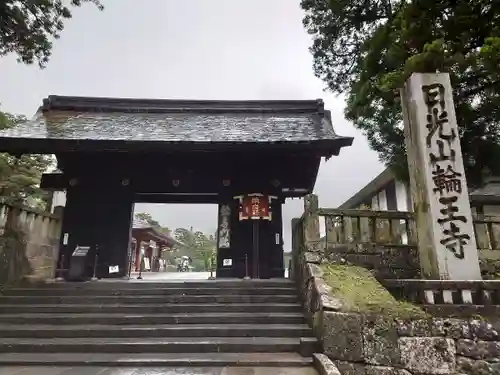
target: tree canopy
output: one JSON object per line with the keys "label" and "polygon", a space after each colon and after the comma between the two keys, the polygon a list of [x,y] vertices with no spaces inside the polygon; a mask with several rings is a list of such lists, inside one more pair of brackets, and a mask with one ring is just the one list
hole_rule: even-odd
{"label": "tree canopy", "polygon": [[[42,173],[45,172],[53,160],[51,156],[43,155],[25,155],[18,157],[3,153],[0,153],[0,201],[3,203],[13,203],[22,204],[33,207],[43,208],[47,195],[39,186]],[[26,120],[25,116],[18,116],[3,112],[0,112],[0,129],[4,129]]]}
{"label": "tree canopy", "polygon": [[142,212],[140,213],[135,213],[135,218],[144,222],[150,225],[155,228],[161,228],[161,226],[159,222],[153,219],[152,215],[148,213],[144,213]]}
{"label": "tree canopy", "polygon": [[[58,39],[64,27],[64,21],[72,17],[71,7],[79,7],[84,3],[92,3],[102,10],[103,7],[99,0],[69,0],[65,2],[61,0],[2,0],[0,4],[0,57],[12,53],[17,54],[19,61],[28,64],[37,63],[42,69],[50,59],[54,39]],[[19,203],[32,206],[42,207],[47,196],[39,187],[40,178],[52,161],[52,156],[42,155],[24,155],[20,157],[0,153],[0,201],[7,203]],[[0,130],[27,120],[24,116],[19,116],[0,111]]]}
{"label": "tree canopy", "polygon": [[457,1],[453,0],[301,0],[301,6],[305,11],[304,26],[313,38],[312,50],[315,74],[325,82],[329,90],[346,96],[346,118],[366,135],[372,148],[378,153],[381,160],[395,171],[398,177],[406,179],[408,173],[402,125],[402,115],[398,89],[402,87],[406,79],[414,72],[449,72],[452,83],[464,162],[469,185],[478,186],[486,174],[500,174],[500,74],[500,2],[492,0]]}
{"label": "tree canopy", "polygon": [[199,260],[200,266],[196,268],[205,270],[209,270],[211,259],[214,256],[216,248],[216,241],[214,235],[207,235],[200,231],[194,231],[193,228],[188,229],[184,228],[177,228],[174,232],[174,236],[176,240],[183,244],[182,248],[187,255]]}
{"label": "tree canopy", "polygon": [[79,7],[85,3],[93,3],[102,11],[103,7],[99,0],[70,0],[66,1],[60,0],[1,0],[0,5],[0,57],[12,53],[18,54],[19,61],[28,64],[36,63],[41,67],[45,67],[50,57],[53,45],[53,40],[60,38],[60,33],[64,28],[64,21],[72,17],[72,7]]}

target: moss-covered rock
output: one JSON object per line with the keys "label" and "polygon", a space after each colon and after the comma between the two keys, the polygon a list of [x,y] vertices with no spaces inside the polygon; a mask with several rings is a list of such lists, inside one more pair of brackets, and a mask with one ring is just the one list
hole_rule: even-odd
{"label": "moss-covered rock", "polygon": [[341,311],[372,315],[382,315],[387,318],[392,319],[420,319],[429,317],[420,307],[410,303],[396,300],[376,279],[371,272],[364,268],[351,265],[330,264],[326,265],[322,265],[323,277],[326,282],[331,288],[331,293],[342,302]]}

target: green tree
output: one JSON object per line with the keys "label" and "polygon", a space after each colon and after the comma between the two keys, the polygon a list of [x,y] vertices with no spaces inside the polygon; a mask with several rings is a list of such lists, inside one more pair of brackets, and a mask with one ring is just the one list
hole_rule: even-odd
{"label": "green tree", "polygon": [[1,0],[0,5],[0,56],[14,53],[18,55],[19,61],[28,64],[37,63],[42,69],[49,60],[53,45],[53,40],[60,38],[60,33],[64,28],[64,22],[72,16],[72,7],[79,7],[84,3],[94,3],[101,11],[103,7],[99,0],[70,0],[66,1],[60,0]]}
{"label": "green tree", "polygon": [[177,228],[174,232],[174,236],[177,241],[181,242],[180,252],[184,255],[190,256],[191,258],[196,259],[201,263],[201,269],[206,270],[210,270],[211,259],[215,254],[216,246],[216,242],[213,235],[206,235],[200,231],[194,231],[193,228],[188,229],[184,228]]}
{"label": "green tree", "polygon": [[[42,173],[44,173],[53,161],[52,156],[42,155],[23,155],[19,157],[10,155],[5,153],[0,153],[0,199],[2,203],[10,203],[21,204],[38,208],[45,208],[47,193],[40,189],[40,181]],[[3,112],[0,112],[0,129],[4,129],[15,125],[27,120],[24,116],[18,116]]]}
{"label": "green tree", "polygon": [[135,218],[144,222],[150,225],[154,228],[161,229],[161,226],[159,222],[153,219],[152,215],[148,213],[136,213],[135,216]]}
{"label": "green tree", "polygon": [[314,73],[325,82],[332,92],[345,94],[347,102],[345,114],[367,137],[372,148],[379,153],[381,161],[392,168],[400,178],[407,178],[407,169],[399,91],[406,79],[414,72],[448,72],[453,86],[457,117],[466,173],[471,186],[479,186],[485,174],[500,174],[500,50],[500,2],[493,0],[458,1],[452,0],[414,0],[410,1],[382,0],[302,0],[301,5],[305,12],[304,25],[314,40],[311,49],[314,59]]}
{"label": "green tree", "polygon": [[[0,4],[0,56],[4,56],[10,53],[16,53],[19,61],[28,64],[36,63],[43,69],[49,60],[53,45],[52,41],[59,38],[64,26],[64,21],[72,17],[71,7],[79,7],[84,3],[94,3],[101,11],[103,7],[99,0],[70,0],[66,3],[61,0],[2,0]],[[46,202],[47,194],[40,189],[39,184],[42,173],[46,170],[53,160],[52,156],[42,155],[23,155],[19,157],[6,154],[0,154],[0,201],[7,203],[19,203],[40,208],[44,208]],[[24,116],[19,116],[0,111],[0,130],[27,120]]]}

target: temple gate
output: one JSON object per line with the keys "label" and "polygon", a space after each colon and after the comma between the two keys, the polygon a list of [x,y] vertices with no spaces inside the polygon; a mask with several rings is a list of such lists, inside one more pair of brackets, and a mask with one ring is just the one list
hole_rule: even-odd
{"label": "temple gate", "polygon": [[[99,277],[126,276],[134,203],[215,203],[219,205],[217,277],[256,277],[284,277],[282,229],[282,205],[286,198],[299,197],[312,193],[321,159],[339,154],[341,148],[352,144],[352,138],[336,136],[331,123],[330,112],[325,110],[322,100],[282,101],[192,101],[49,96],[31,121],[0,131],[0,151],[18,155],[26,153],[55,154],[59,172],[44,174],[40,185],[47,190],[66,190],[67,197],[60,240],[59,268],[67,268],[70,256],[76,246],[89,246],[94,254],[99,253]],[[108,266],[118,266],[119,272],[109,276]]]}

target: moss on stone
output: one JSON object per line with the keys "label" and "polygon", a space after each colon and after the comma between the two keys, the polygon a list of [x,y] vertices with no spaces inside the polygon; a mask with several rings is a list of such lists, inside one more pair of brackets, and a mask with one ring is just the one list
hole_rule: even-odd
{"label": "moss on stone", "polygon": [[412,319],[420,319],[427,318],[428,314],[419,307],[411,303],[397,300],[378,282],[371,272],[364,268],[351,265],[330,264],[321,266],[324,273],[325,282],[331,287],[333,296],[341,300],[343,305],[343,312],[354,312],[362,314],[370,314],[382,315],[389,318]]}

